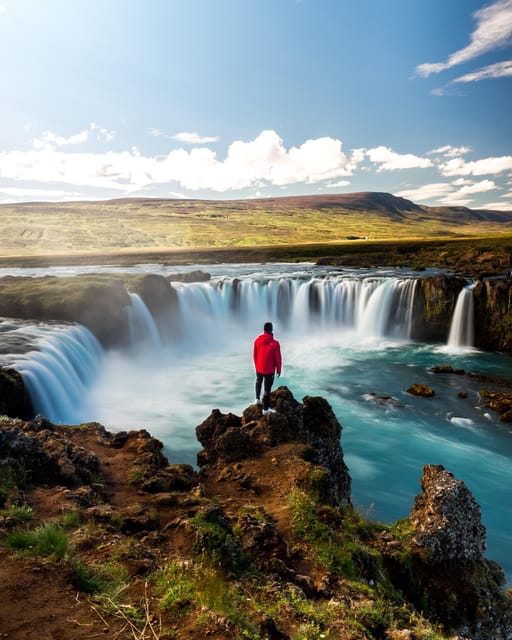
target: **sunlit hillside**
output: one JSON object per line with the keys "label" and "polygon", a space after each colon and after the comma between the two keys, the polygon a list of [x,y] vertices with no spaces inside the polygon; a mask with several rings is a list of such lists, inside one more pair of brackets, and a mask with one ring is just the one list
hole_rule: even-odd
{"label": "sunlit hillside", "polygon": [[91,202],[6,204],[0,206],[0,251],[3,256],[32,256],[53,254],[117,252],[199,248],[254,247],[266,245],[300,245],[306,243],[355,243],[359,242],[408,239],[437,239],[494,236],[512,233],[512,212],[478,211],[462,208],[431,208],[383,193],[358,193],[352,194],[227,201],[146,199],[126,199]]}

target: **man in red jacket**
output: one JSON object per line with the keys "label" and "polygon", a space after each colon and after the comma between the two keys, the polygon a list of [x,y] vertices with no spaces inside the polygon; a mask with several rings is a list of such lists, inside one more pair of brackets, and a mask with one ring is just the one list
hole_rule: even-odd
{"label": "man in red jacket", "polygon": [[264,384],[264,391],[262,401],[262,406],[263,414],[275,413],[275,410],[269,407],[271,390],[274,380],[275,372],[279,378],[281,372],[282,360],[279,342],[273,338],[273,326],[271,322],[264,323],[264,332],[255,339],[253,349],[253,358],[256,371],[256,402],[260,405],[260,397],[262,384]]}

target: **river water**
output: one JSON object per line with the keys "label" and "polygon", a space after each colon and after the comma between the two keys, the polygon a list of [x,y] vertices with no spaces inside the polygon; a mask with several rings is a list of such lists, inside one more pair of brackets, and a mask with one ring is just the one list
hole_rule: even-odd
{"label": "river water", "polygon": [[[466,483],[480,505],[488,536],[487,556],[501,564],[512,582],[512,507],[508,492],[512,482],[512,428],[479,404],[479,383],[467,376],[431,373],[432,366],[446,364],[472,372],[512,378],[509,359],[502,355],[478,351],[469,344],[472,334],[470,286],[462,292],[454,319],[456,327],[447,333],[446,344],[423,344],[409,338],[414,322],[412,307],[417,279],[426,275],[402,270],[366,270],[318,268],[311,265],[240,265],[211,265],[199,267],[213,276],[209,283],[177,284],[181,317],[173,320],[179,339],[163,341],[155,321],[140,299],[132,293],[131,344],[127,349],[105,352],[84,327],[4,320],[0,325],[0,362],[16,366],[23,374],[39,411],[54,421],[72,424],[96,419],[111,430],[145,428],[164,442],[169,461],[194,464],[199,447],[194,429],[214,408],[239,414],[254,401],[253,340],[268,319],[274,322],[275,336],[281,343],[284,365],[275,387],[286,384],[300,402],[305,395],[321,395],[330,402],[343,428],[342,445],[352,479],[353,504],[364,514],[387,523],[409,515],[425,464],[440,464]],[[119,271],[114,266],[0,271],[0,275],[73,275],[84,272]],[[168,267],[161,265],[138,265],[121,271],[171,274],[199,268]],[[433,398],[414,397],[406,392],[413,382],[429,384],[436,392]]]}

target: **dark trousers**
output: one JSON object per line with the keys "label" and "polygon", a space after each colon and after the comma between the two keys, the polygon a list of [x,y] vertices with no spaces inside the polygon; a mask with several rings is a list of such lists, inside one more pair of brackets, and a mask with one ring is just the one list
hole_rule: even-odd
{"label": "dark trousers", "polygon": [[264,391],[262,399],[262,409],[265,410],[269,408],[270,398],[270,394],[271,390],[274,380],[274,374],[263,374],[256,372],[256,385],[255,383],[256,398],[259,399],[261,392],[262,384],[264,384]]}

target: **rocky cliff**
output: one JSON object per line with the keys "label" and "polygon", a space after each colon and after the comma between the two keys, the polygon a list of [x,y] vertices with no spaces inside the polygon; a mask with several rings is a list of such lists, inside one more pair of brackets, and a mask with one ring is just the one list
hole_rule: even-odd
{"label": "rocky cliff", "polygon": [[196,429],[201,446],[197,467],[169,464],[160,443],[143,430],[111,434],[95,423],[72,427],[55,425],[40,417],[30,421],[0,417],[0,535],[3,544],[0,553],[0,633],[14,640],[32,637],[64,637],[68,640],[101,637],[162,640],[190,638],[284,640],[302,638],[329,638],[336,640],[504,639],[512,635],[512,600],[503,590],[503,573],[498,566],[484,558],[485,530],[480,521],[480,510],[468,488],[440,466],[426,466],[409,519],[388,526],[363,519],[351,506],[351,481],[341,448],[342,428],[325,399],[309,396],[298,402],[287,388],[281,386],[271,396],[278,413],[263,415],[259,406],[248,406],[241,417],[214,410]]}

